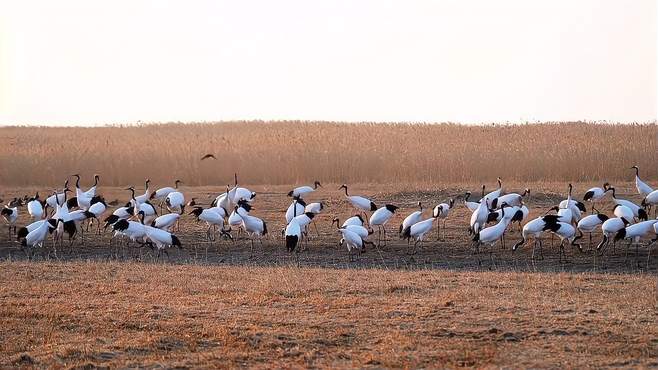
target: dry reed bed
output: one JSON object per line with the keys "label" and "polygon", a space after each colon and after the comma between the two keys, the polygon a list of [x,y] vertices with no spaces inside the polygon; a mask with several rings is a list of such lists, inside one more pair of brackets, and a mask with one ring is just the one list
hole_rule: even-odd
{"label": "dry reed bed", "polygon": [[[658,124],[618,125],[583,123],[565,123],[518,125],[470,126],[451,124],[351,124],[320,122],[229,122],[213,124],[175,124],[126,127],[74,128],[0,128],[0,184],[7,186],[46,185],[50,186],[62,183],[62,175],[78,172],[85,176],[85,183],[90,182],[92,173],[101,173],[104,185],[139,184],[148,176],[158,183],[169,183],[178,177],[190,185],[221,185],[232,181],[232,174],[237,171],[243,184],[271,184],[308,183],[314,180],[339,183],[445,183],[490,181],[498,176],[517,181],[573,181],[628,180],[631,176],[630,165],[639,164],[647,180],[656,180]],[[215,153],[219,161],[199,160],[205,153]]]}
{"label": "dry reed bed", "polygon": [[426,271],[339,270],[323,269],[176,266],[123,263],[7,263],[0,263],[0,343],[0,365],[34,364],[41,367],[102,364],[114,367],[139,366],[185,366],[326,367],[455,367],[465,366],[548,367],[658,366],[655,277],[640,275],[551,274]]}

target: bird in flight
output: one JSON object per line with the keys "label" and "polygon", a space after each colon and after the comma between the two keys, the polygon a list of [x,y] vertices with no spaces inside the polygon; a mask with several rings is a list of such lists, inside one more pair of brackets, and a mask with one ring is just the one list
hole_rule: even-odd
{"label": "bird in flight", "polygon": [[208,154],[204,155],[201,159],[201,160],[210,159],[208,158],[215,159],[217,158],[212,154]]}

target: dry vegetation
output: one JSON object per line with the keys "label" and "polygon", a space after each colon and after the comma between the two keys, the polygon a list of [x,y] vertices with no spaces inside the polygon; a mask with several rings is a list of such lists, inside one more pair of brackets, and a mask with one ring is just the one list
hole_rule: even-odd
{"label": "dry vegetation", "polygon": [[[350,265],[330,221],[335,214],[343,219],[355,213],[337,189],[341,182],[357,183],[352,192],[403,207],[388,229],[393,229],[420,199],[428,207],[472,189],[476,194],[481,182],[493,187],[495,177],[503,176],[507,192],[530,186],[533,191],[528,203],[535,216],[564,197],[567,181],[575,181],[577,196],[604,179],[615,183],[623,197],[637,201],[629,166],[639,164],[644,179],[656,183],[658,126],[654,124],[625,126],[570,123],[513,126],[387,125],[289,122],[239,122],[233,123],[101,128],[0,128],[0,193],[4,199],[47,190],[75,171],[85,175],[83,187],[87,188],[94,172],[102,175],[100,192],[109,200],[126,198],[127,192],[111,185],[140,185],[147,176],[159,187],[178,177],[186,182],[183,192],[207,204],[238,171],[242,183],[258,193],[255,214],[269,222],[272,235],[251,259],[247,241],[206,243],[204,227],[185,215],[181,235],[185,250],[174,252],[169,265],[131,250],[120,254],[106,245],[110,235],[88,236],[87,243],[60,250],[59,261],[26,262],[16,243],[9,240],[3,224],[0,235],[0,366],[64,367],[91,364],[118,367],[160,366],[287,367],[658,367],[658,329],[655,257],[648,264],[644,247],[638,259],[625,257],[622,247],[597,259],[591,249],[582,254],[569,250],[569,263],[558,262],[556,249],[545,249],[546,259],[530,263],[530,247],[517,252],[495,249],[496,260],[480,266],[465,235],[468,213],[460,204],[451,216],[444,241],[430,240],[412,257],[405,242],[395,239],[380,251],[370,250]],[[310,198],[326,202],[327,210],[317,218],[319,233],[298,260],[287,254],[277,233],[284,225],[282,212],[290,201],[285,195],[291,184],[309,183],[317,178],[326,185]],[[216,153],[218,160],[198,161],[205,153]],[[19,226],[30,222],[22,207]],[[348,269],[293,267],[298,266],[352,267]],[[510,242],[519,238],[518,232],[510,233]],[[609,201],[601,209],[611,214]],[[124,261],[98,262],[110,258]]]}
{"label": "dry vegetation", "polygon": [[124,263],[2,263],[0,267],[0,343],[0,365],[34,364],[40,367],[102,364],[114,367],[159,366],[220,366],[297,367],[459,367],[463,366],[548,367],[658,366],[658,327],[656,317],[655,277],[585,274],[480,273],[441,271],[398,272],[371,270],[174,266]]}
{"label": "dry vegetation", "polygon": [[[159,184],[168,183],[179,177],[189,185],[220,185],[230,181],[234,171],[240,174],[241,182],[249,184],[276,184],[305,183],[315,179],[337,183],[444,183],[489,181],[497,176],[520,181],[580,181],[629,179],[629,166],[636,164],[645,169],[643,178],[658,180],[654,167],[658,160],[657,140],[658,128],[657,124],[619,125],[576,123],[488,126],[384,124],[356,124],[293,122],[232,122],[234,123],[150,125],[135,127],[71,128],[0,128],[0,183],[4,185],[53,185],[62,183],[62,174],[80,172],[88,181],[93,173],[101,173],[103,185],[137,184],[149,177]],[[219,161],[198,161],[205,153],[215,153]]]}

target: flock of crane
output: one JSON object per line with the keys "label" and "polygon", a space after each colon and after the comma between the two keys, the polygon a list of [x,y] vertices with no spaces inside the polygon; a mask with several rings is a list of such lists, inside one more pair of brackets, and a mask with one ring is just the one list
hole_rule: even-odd
{"label": "flock of crane", "polygon": [[[183,247],[174,232],[180,232],[180,219],[186,208],[193,208],[187,214],[207,224],[206,237],[209,242],[215,241],[217,236],[233,240],[232,231],[236,229],[250,238],[252,253],[255,240],[262,242],[262,238],[268,234],[267,223],[262,219],[250,214],[256,193],[238,185],[237,176],[233,187],[227,186],[226,191],[218,195],[206,209],[198,205],[195,197],[187,202],[179,187],[181,180],[176,180],[173,187],[166,187],[151,191],[150,181],[146,180],[144,193],[137,196],[134,187],[127,188],[131,195],[127,203],[122,205],[115,201],[108,204],[98,192],[99,175],[94,175],[94,185],[86,191],[80,188],[80,175],[70,176],[75,178],[75,195],[69,196],[69,177],[61,191],[55,191],[43,201],[38,192],[32,197],[14,198],[0,212],[7,223],[10,239],[13,235],[27,253],[34,248],[42,247],[51,234],[53,250],[62,245],[66,234],[71,245],[79,234],[84,243],[84,233],[95,225],[97,235],[106,230],[115,232],[109,242],[119,239],[127,243],[132,242],[166,252],[168,247]],[[658,240],[658,219],[651,219],[648,214],[653,206],[655,218],[658,202],[658,190],[654,190],[640,179],[638,166],[633,166],[637,191],[643,198],[640,205],[617,197],[615,187],[607,183],[586,191],[581,202],[572,197],[573,187],[569,184],[568,197],[535,219],[527,220],[530,212],[523,199],[531,194],[529,188],[521,193],[504,193],[500,177],[497,190],[486,193],[483,185],[480,201],[471,201],[471,191],[463,195],[463,204],[471,213],[468,231],[472,240],[474,253],[478,253],[482,246],[488,246],[490,251],[499,240],[504,248],[506,232],[516,223],[521,231],[521,239],[511,249],[516,250],[533,239],[532,259],[538,247],[543,259],[542,238],[547,233],[560,239],[560,261],[563,257],[565,245],[570,245],[583,251],[578,241],[587,233],[592,247],[592,233],[600,229],[603,237],[595,250],[600,251],[610,243],[627,240],[629,245],[639,246],[644,239],[649,247]],[[336,217],[332,221],[341,237],[339,244],[346,246],[351,262],[356,252],[364,252],[366,245],[382,247],[387,242],[386,227],[399,210],[397,206],[389,204],[380,207],[366,197],[349,194],[347,185],[342,185],[346,200],[359,212],[342,223]],[[285,213],[286,224],[281,233],[288,251],[294,253],[305,249],[315,216],[325,210],[325,202],[308,203],[303,199],[323,185],[316,181],[313,185],[296,187],[287,194],[292,200]],[[415,254],[418,245],[427,240],[435,222],[437,239],[441,239],[441,220],[445,231],[445,223],[455,205],[454,198],[435,206],[430,217],[424,219],[422,203],[418,203],[419,209],[404,218],[398,229],[399,236],[411,244],[409,254]],[[613,217],[601,213],[595,206],[611,193]],[[25,207],[34,222],[17,230],[19,207]],[[587,215],[585,201],[591,204],[591,214]],[[370,240],[377,228],[376,242]],[[112,205],[117,207],[107,216]]]}

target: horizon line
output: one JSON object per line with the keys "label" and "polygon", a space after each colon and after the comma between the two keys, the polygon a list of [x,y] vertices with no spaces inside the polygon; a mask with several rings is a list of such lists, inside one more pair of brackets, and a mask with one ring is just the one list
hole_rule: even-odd
{"label": "horizon line", "polygon": [[579,120],[513,121],[467,122],[453,121],[343,121],[321,120],[289,119],[237,119],[235,120],[213,120],[191,121],[144,121],[109,123],[56,123],[36,124],[32,123],[14,124],[10,124],[0,123],[0,128],[114,128],[171,125],[204,125],[242,123],[246,124],[261,123],[269,124],[278,123],[326,124],[370,124],[393,125],[397,124],[406,125],[450,125],[473,126],[502,126],[525,125],[560,124],[588,124],[611,125],[654,125],[658,123],[657,119],[642,121],[620,121],[598,120]]}

